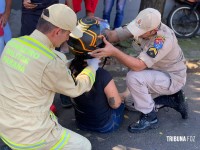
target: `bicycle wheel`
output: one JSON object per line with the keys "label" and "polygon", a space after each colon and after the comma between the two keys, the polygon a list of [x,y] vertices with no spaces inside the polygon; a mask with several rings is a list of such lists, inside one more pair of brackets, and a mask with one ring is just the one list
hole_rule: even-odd
{"label": "bicycle wheel", "polygon": [[191,8],[192,7],[185,5],[183,6],[179,6],[172,10],[168,17],[168,24],[170,28],[174,31],[177,37],[188,38],[194,36],[199,29],[200,24],[199,17],[200,19],[198,12],[194,10],[193,12]]}

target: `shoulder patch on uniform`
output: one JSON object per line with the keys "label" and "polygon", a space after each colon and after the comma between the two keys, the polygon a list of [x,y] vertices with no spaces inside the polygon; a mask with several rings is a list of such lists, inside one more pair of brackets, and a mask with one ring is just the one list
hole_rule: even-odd
{"label": "shoulder patch on uniform", "polygon": [[150,56],[150,57],[155,58],[158,53],[157,49],[154,47],[150,47],[146,53]]}
{"label": "shoulder patch on uniform", "polygon": [[154,42],[154,47],[158,50],[162,48],[165,40],[166,39],[162,36],[156,36]]}

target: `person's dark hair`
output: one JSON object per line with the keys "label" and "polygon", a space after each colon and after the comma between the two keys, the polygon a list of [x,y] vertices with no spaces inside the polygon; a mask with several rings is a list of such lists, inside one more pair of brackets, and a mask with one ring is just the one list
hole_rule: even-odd
{"label": "person's dark hair", "polygon": [[75,56],[75,57],[72,61],[69,68],[70,69],[72,74],[74,78],[87,66],[87,64],[84,59],[84,57],[80,56]]}
{"label": "person's dark hair", "polygon": [[45,34],[50,32],[54,29],[58,27],[55,26],[51,23],[42,18],[39,18],[36,29]]}
{"label": "person's dark hair", "polygon": [[[45,34],[46,34],[52,31],[53,29],[57,28],[59,27],[57,27],[51,23],[42,18],[39,18],[38,23],[36,29]],[[63,33],[67,31],[63,29],[62,29],[61,29]]]}
{"label": "person's dark hair", "polygon": [[[85,62],[85,58],[81,56],[75,56],[75,57],[72,61],[69,67],[70,71],[71,69],[71,74],[75,82],[75,78],[79,75],[78,74],[82,72],[83,69],[87,66],[88,66],[86,60]],[[96,90],[94,86],[92,86],[91,90],[88,92],[82,93],[87,97],[88,95],[91,91],[95,91]]]}

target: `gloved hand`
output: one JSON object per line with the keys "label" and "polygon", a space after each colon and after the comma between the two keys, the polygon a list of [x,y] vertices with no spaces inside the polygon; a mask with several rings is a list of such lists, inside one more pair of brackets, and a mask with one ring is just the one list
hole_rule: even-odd
{"label": "gloved hand", "polygon": [[88,59],[86,60],[88,65],[88,66],[92,66],[95,70],[96,71],[99,67],[99,63],[101,62],[99,58],[91,58],[93,59]]}

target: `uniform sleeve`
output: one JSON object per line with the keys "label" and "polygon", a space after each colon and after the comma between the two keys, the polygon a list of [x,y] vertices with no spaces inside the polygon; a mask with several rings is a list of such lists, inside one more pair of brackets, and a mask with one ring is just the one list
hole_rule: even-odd
{"label": "uniform sleeve", "polygon": [[72,97],[76,97],[80,95],[85,92],[90,90],[95,80],[95,77],[96,73],[91,67],[87,67],[75,78],[77,79],[73,79],[71,75],[71,71],[66,67],[66,62],[65,62],[59,58],[56,58],[48,64],[44,70],[42,80],[42,86],[46,89],[53,91],[57,93],[63,94]]}
{"label": "uniform sleeve", "polygon": [[[156,63],[163,58],[173,49],[172,45],[172,41],[170,39],[166,39],[164,43],[162,48],[158,50],[157,51],[156,49],[157,53],[155,57],[153,57],[147,54],[147,51],[149,50],[146,50],[142,51],[138,57],[139,58],[146,64],[148,68],[150,68]],[[150,46],[148,49],[151,48]]]}
{"label": "uniform sleeve", "polygon": [[117,33],[117,35],[120,41],[123,41],[128,39],[129,38],[133,37],[133,36],[129,30],[128,30],[126,26],[122,27],[120,27],[115,29],[115,30]]}

